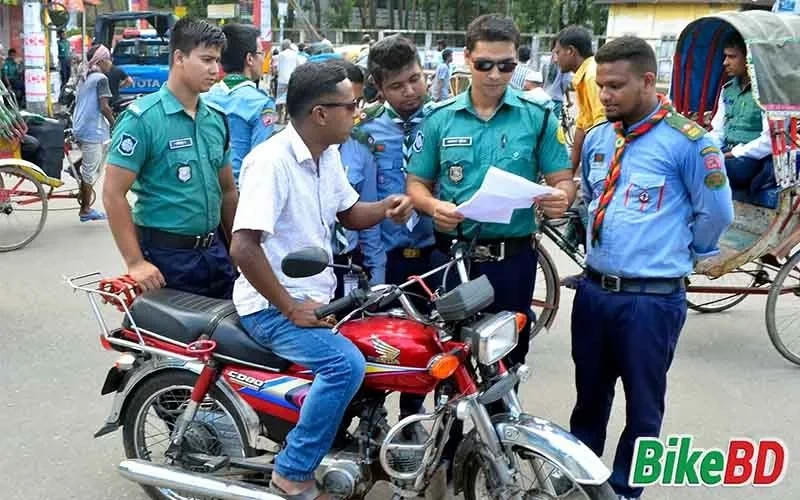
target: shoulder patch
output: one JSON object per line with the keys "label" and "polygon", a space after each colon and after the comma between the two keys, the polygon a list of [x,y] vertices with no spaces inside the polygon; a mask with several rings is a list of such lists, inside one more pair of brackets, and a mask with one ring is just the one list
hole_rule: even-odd
{"label": "shoulder patch", "polygon": [[705,186],[709,189],[715,190],[720,189],[726,185],[727,179],[724,173],[720,170],[714,170],[707,174],[704,180]]}
{"label": "shoulder patch", "polygon": [[370,147],[375,142],[371,135],[359,127],[354,127],[351,132],[351,137],[361,144]]}
{"label": "shoulder patch", "polygon": [[360,114],[354,119],[354,125],[360,125],[370,121],[382,115],[385,110],[384,104],[377,102],[367,107],[362,109]]}
{"label": "shoulder patch", "polygon": [[138,140],[132,135],[127,133],[123,133],[120,141],[117,147],[117,151],[122,155],[128,157],[132,156],[135,151],[135,149],[138,144]]}
{"label": "shoulder patch", "polygon": [[706,131],[695,122],[685,117],[676,111],[671,111],[665,118],[666,123],[678,131],[689,139],[695,141],[706,134]]}

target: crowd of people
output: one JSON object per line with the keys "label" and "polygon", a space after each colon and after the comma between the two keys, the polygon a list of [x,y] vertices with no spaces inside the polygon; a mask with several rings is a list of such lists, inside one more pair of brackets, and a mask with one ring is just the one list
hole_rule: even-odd
{"label": "crowd of people", "polygon": [[[281,259],[292,250],[310,246],[325,248],[334,263],[356,262],[368,269],[370,284],[401,283],[448,260],[452,242],[476,237],[492,258],[472,263],[471,274],[488,276],[496,295],[490,311],[509,310],[528,315],[517,346],[504,360],[510,367],[528,360],[532,297],[537,264],[535,210],[558,219],[573,205],[583,207],[587,228],[587,271],[577,279],[571,326],[576,398],[569,429],[601,457],[617,379],[622,380],[626,398],[626,426],[618,443],[611,483],[619,498],[638,498],[643,491],[628,484],[634,444],[638,437],[658,436],[664,414],[667,375],[686,316],[685,278],[697,263],[718,253],[718,240],[733,218],[731,185],[761,152],[762,117],[749,107],[749,82],[740,67],[746,50],[737,38],[727,41],[725,65],[733,79],[724,91],[712,134],[676,112],[656,87],[657,62],[652,47],[643,39],[627,36],[609,42],[593,53],[591,32],[575,25],[562,30],[552,45],[554,64],[546,76],[525,66],[531,51],[520,46],[520,34],[510,17],[486,14],[472,21],[465,34],[465,61],[472,79],[467,91],[449,96],[447,48],[430,88],[414,43],[399,35],[370,43],[366,71],[339,57],[306,58],[286,40],[277,58],[277,87],[273,96],[259,88],[264,58],[256,27],[230,23],[220,28],[203,21],[182,19],[172,28],[170,78],[158,92],[138,99],[110,130],[91,120],[83,143],[103,145],[96,154],[108,154],[103,199],[112,233],[131,277],[146,291],[165,286],[211,297],[232,299],[245,329],[260,345],[313,371],[315,377],[298,422],[275,462],[272,487],[298,498],[318,498],[312,474],[331,445],[346,407],[365,376],[365,359],[346,338],[331,333],[329,319],[316,319],[314,309],[349,292],[354,281],[330,269],[312,278],[292,279],[281,272]],[[476,193],[490,166],[552,187],[551,194],[533,199],[529,208],[516,210],[508,224],[481,224],[463,217],[456,207]],[[90,97],[81,115],[106,116],[108,56],[103,46],[93,53],[81,84]],[[570,158],[558,117],[572,90],[578,107],[577,130]],[[401,394],[401,417],[423,411],[421,397]],[[441,459],[451,461],[462,430],[456,425]],[[85,160],[86,182],[91,185],[98,162]],[[369,86],[374,87],[375,102],[364,105]],[[220,61],[227,76],[218,82]],[[412,427],[405,438],[419,439]],[[132,208],[126,195],[137,195]]]}

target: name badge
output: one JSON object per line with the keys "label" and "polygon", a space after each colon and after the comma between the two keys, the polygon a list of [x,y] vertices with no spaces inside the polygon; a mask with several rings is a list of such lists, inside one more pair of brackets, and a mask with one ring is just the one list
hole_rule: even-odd
{"label": "name badge", "polygon": [[191,147],[193,146],[193,142],[192,138],[183,138],[181,139],[169,140],[169,150],[173,150]]}
{"label": "name badge", "polygon": [[472,146],[472,137],[448,137],[443,139],[442,143],[442,147],[470,146]]}

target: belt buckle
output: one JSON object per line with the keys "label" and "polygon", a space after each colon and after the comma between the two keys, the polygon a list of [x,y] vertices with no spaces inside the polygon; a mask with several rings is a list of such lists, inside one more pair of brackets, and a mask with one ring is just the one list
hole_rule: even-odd
{"label": "belt buckle", "polygon": [[196,236],[195,244],[194,249],[202,248],[205,249],[209,248],[212,244],[214,240],[215,235],[213,232],[203,236]]}
{"label": "belt buckle", "polygon": [[618,276],[611,275],[607,275],[603,274],[601,277],[601,288],[608,291],[615,292],[621,292],[621,283],[622,279]]}
{"label": "belt buckle", "polygon": [[496,260],[501,261],[505,259],[505,241],[501,241],[499,244],[499,255],[498,255]]}
{"label": "belt buckle", "polygon": [[402,253],[404,258],[411,259],[415,258],[419,258],[421,255],[421,250],[417,248],[404,248]]}

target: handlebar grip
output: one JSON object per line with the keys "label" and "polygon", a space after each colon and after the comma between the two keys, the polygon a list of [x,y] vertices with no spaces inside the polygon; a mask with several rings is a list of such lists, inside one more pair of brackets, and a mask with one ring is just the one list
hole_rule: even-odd
{"label": "handlebar grip", "polygon": [[316,309],[314,312],[317,319],[321,319],[330,315],[351,307],[356,303],[355,297],[352,295],[348,295]]}

